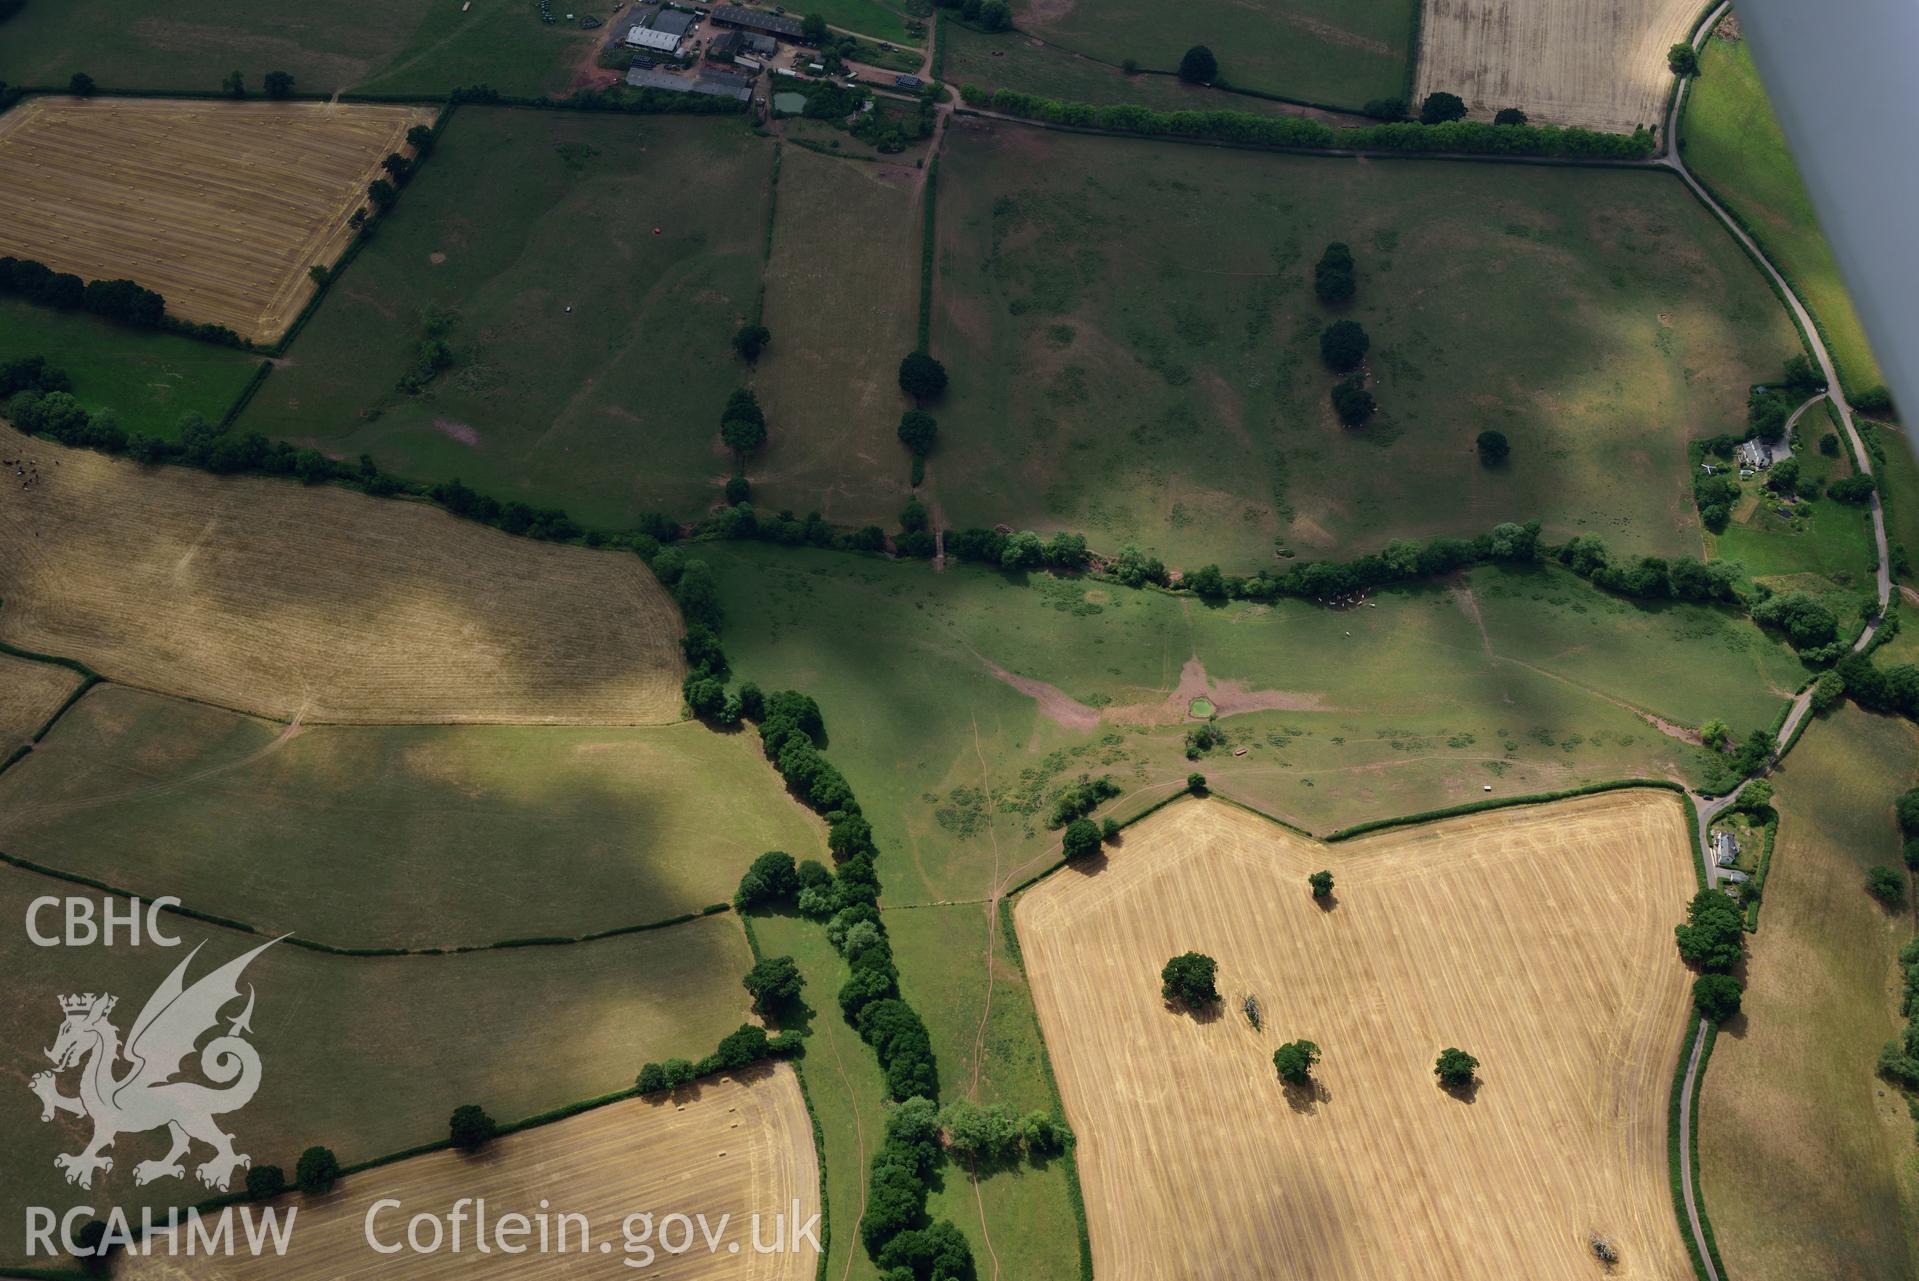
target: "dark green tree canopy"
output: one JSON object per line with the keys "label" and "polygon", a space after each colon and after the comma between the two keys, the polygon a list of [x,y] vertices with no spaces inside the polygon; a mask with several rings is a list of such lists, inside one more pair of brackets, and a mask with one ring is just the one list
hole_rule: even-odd
{"label": "dark green tree canopy", "polygon": [[731,393],[721,416],[721,433],[723,441],[738,456],[742,458],[764,445],[767,435],[766,420],[752,389],[741,387]]}
{"label": "dark green tree canopy", "polygon": [[1495,467],[1504,463],[1510,455],[1510,445],[1505,435],[1500,431],[1488,429],[1479,433],[1476,439],[1476,445],[1481,462],[1488,467]]}
{"label": "dark green tree canopy", "polygon": [[1741,982],[1729,975],[1712,973],[1699,976],[1694,982],[1693,997],[1695,1010],[1702,1017],[1716,1024],[1722,1024],[1737,1014],[1740,1008],[1743,986]]}
{"label": "dark green tree canopy", "polygon": [[1467,113],[1466,105],[1458,95],[1440,91],[1429,94],[1421,105],[1420,123],[1430,125],[1463,119]]}
{"label": "dark green tree canopy", "polygon": [[937,423],[933,416],[915,408],[902,415],[898,428],[898,437],[902,444],[914,457],[923,458],[930,454],[937,438]]}
{"label": "dark green tree canopy", "polygon": [[1328,245],[1315,266],[1315,293],[1322,303],[1335,304],[1348,301],[1355,295],[1356,287],[1354,259],[1349,247],[1340,241]]}
{"label": "dark green tree canopy", "polygon": [[1376,413],[1376,402],[1372,393],[1365,386],[1363,378],[1356,374],[1345,379],[1335,385],[1330,394],[1335,413],[1342,424],[1349,427],[1361,426]]}
{"label": "dark green tree canopy", "polygon": [[1190,1008],[1199,1008],[1216,1003],[1220,999],[1215,986],[1217,965],[1214,959],[1201,953],[1189,951],[1171,958],[1162,969],[1162,996],[1166,1000],[1183,1004]]}
{"label": "dark green tree canopy", "polygon": [[322,1146],[312,1146],[303,1151],[297,1160],[295,1176],[297,1184],[301,1191],[310,1195],[321,1195],[331,1190],[340,1173],[340,1164],[335,1155],[330,1149]]}
{"label": "dark green tree canopy", "polygon": [[1321,870],[1309,875],[1308,880],[1313,897],[1322,899],[1330,895],[1334,887],[1334,875],[1328,870]]}
{"label": "dark green tree canopy", "polygon": [[1312,1068],[1320,1058],[1320,1048],[1309,1040],[1300,1039],[1283,1044],[1274,1052],[1273,1063],[1278,1076],[1289,1085],[1302,1086],[1309,1082]]}
{"label": "dark green tree canopy", "polygon": [[1102,838],[1102,829],[1088,818],[1077,818],[1067,825],[1063,833],[1062,847],[1065,857],[1069,859],[1081,858],[1091,854],[1099,848]]}
{"label": "dark green tree canopy", "polygon": [[1699,65],[1697,52],[1689,42],[1681,42],[1671,46],[1668,52],[1668,66],[1672,73],[1679,76],[1692,76],[1698,72]]}
{"label": "dark green tree canopy", "polygon": [[1188,49],[1182,58],[1178,70],[1179,79],[1188,83],[1199,84],[1211,83],[1216,77],[1218,72],[1217,60],[1210,49],[1202,45],[1197,45]]}
{"label": "dark green tree canopy", "polygon": [[1473,1055],[1455,1047],[1448,1047],[1440,1052],[1436,1060],[1434,1071],[1441,1084],[1451,1089],[1461,1089],[1473,1081],[1479,1062]]}
{"label": "dark green tree canopy", "polygon": [[497,1123],[480,1105],[466,1104],[456,1108],[451,1115],[449,1126],[451,1139],[455,1147],[468,1152],[479,1150],[498,1133]]}
{"label": "dark green tree canopy", "polygon": [[942,364],[925,351],[914,351],[905,356],[900,365],[898,378],[901,389],[918,404],[938,398],[947,387],[947,374]]}
{"label": "dark green tree canopy", "polygon": [[1342,319],[1327,327],[1320,335],[1320,350],[1323,361],[1330,370],[1343,373],[1356,369],[1363,361],[1369,349],[1370,341],[1368,334],[1358,322],[1348,319]]}
{"label": "dark green tree canopy", "polygon": [[742,984],[752,997],[754,1011],[764,1014],[770,1013],[796,1000],[803,990],[803,979],[792,956],[778,956],[761,959],[743,977]]}
{"label": "dark green tree canopy", "polygon": [[1725,895],[1711,890],[1700,890],[1688,904],[1687,922],[1675,928],[1676,941],[1682,958],[1689,964],[1706,971],[1723,971],[1731,968],[1742,956],[1744,941],[1743,915],[1737,905]]}
{"label": "dark green tree canopy", "polygon": [[770,330],[762,324],[750,323],[741,327],[735,334],[732,341],[736,352],[749,363],[755,362],[771,338]]}
{"label": "dark green tree canopy", "polygon": [[1528,124],[1528,116],[1523,110],[1514,107],[1500,109],[1495,115],[1494,124],[1504,126],[1522,126]]}

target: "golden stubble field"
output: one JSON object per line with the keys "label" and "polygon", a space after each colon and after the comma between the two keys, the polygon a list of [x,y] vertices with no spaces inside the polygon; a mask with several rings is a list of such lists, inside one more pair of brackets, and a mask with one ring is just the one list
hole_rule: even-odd
{"label": "golden stubble field", "polygon": [[1501,0],[1423,0],[1415,104],[1434,90],[1457,93],[1476,116],[1488,117],[1504,107],[1521,107],[1535,123],[1580,125],[1604,130],[1629,131],[1639,124],[1660,125],[1673,78],[1666,65],[1666,50],[1688,37],[1701,8],[1692,0],[1549,0],[1517,5]]}
{"label": "golden stubble field", "polygon": [[[1665,1281],[1691,1274],[1667,1190],[1667,1098],[1689,1004],[1689,979],[1671,938],[1694,884],[1681,803],[1667,792],[1621,792],[1425,825],[1326,847],[1220,801],[1183,801],[1134,826],[1099,867],[1063,869],[1022,896],[1015,915],[1034,998],[1078,1145],[1096,1272],[1102,1278],[1295,1276],[1324,1281],[1483,1281],[1487,1279]],[[1170,956],[1191,949],[1217,958],[1223,1008],[1207,1019],[1169,1009],[1160,998],[1159,969]],[[1315,1092],[1287,1091],[1271,1066],[1274,1048],[1299,1037],[1323,1048]],[[1482,1083],[1470,1100],[1439,1090],[1431,1069],[1439,1049],[1456,1045],[1478,1056]],[[1316,906],[1304,878],[1321,867],[1336,873],[1335,905]],[[1594,1232],[1613,1241],[1622,1260],[1608,1272],[1590,1252]],[[1265,1030],[1255,1032],[1239,1006],[1248,993],[1262,1002]]]}
{"label": "golden stubble field", "polygon": [[404,136],[412,126],[432,123],[432,107],[340,103],[35,97],[0,117],[0,251],[92,279],[128,278],[163,295],[170,313],[190,322],[223,324],[253,341],[271,341],[284,332],[311,295],[310,266],[332,264],[353,233],[348,222],[388,153],[408,154]]}
{"label": "golden stubble field", "polygon": [[[662,1101],[631,1099],[498,1140],[473,1158],[445,1150],[348,1177],[325,1199],[286,1198],[299,1209],[287,1257],[208,1259],[130,1258],[115,1270],[126,1281],[291,1281],[357,1277],[430,1281],[477,1276],[505,1281],[634,1276],[722,1281],[811,1281],[819,1255],[810,1245],[764,1253],[754,1250],[752,1215],[761,1215],[759,1242],[770,1247],[778,1240],[773,1215],[782,1215],[790,1247],[795,1204],[803,1220],[820,1211],[820,1181],[811,1125],[792,1067],[781,1063],[741,1078],[719,1077]],[[438,1253],[379,1254],[367,1245],[366,1226],[374,1201],[399,1200],[373,1217],[374,1237],[384,1246],[404,1242],[409,1217],[426,1212],[444,1220],[460,1198],[484,1198],[490,1222],[510,1213],[584,1214],[591,1232],[582,1255],[578,1225],[568,1227],[571,1250],[481,1255],[473,1246],[471,1208],[460,1253],[443,1244]],[[706,1226],[717,1234],[721,1215],[730,1215],[717,1253],[710,1253],[695,1221],[691,1249],[675,1254],[661,1249],[661,1241],[679,1248],[683,1230],[659,1222],[674,1213],[706,1216]],[[641,1212],[655,1217],[650,1239],[629,1249],[622,1221]],[[557,1242],[558,1222],[550,1219],[550,1242]],[[656,1251],[645,1267],[644,1244]]]}
{"label": "golden stubble field", "polygon": [[0,422],[0,453],[33,459],[39,480],[0,503],[0,638],[26,649],[79,659],[111,679],[283,720],[354,723],[658,724],[680,719],[681,624],[676,606],[642,561],[628,553],[559,546],[511,536],[418,504],[254,478],[223,478],[180,467],[151,468],[26,437]]}

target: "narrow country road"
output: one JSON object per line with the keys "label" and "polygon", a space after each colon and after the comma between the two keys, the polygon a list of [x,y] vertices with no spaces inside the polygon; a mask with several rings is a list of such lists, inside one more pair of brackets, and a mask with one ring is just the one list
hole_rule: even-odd
{"label": "narrow country road", "polygon": [[[1658,162],[1676,171],[1697,199],[1718,218],[1770,277],[1804,334],[1827,384],[1826,395],[1836,410],[1860,471],[1871,475],[1871,458],[1857,429],[1835,365],[1812,316],[1771,260],[1731,214],[1723,208],[1687,168],[1680,147],[1679,125],[1692,81],[1689,76],[1681,81],[1666,119],[1666,155]],[[1689,1229],[1707,1281],[1724,1281],[1711,1254],[1700,1220],[1692,1157],[1693,1105],[1709,1024],[1702,1018],[1695,1025],[1680,1102],[1679,1150],[1682,1192]],[[1857,652],[1869,645],[1888,604],[1891,588],[1889,553],[1882,503],[1876,491],[1870,498],[1870,513],[1877,555],[1876,592],[1880,616],[1868,619],[1853,648]],[[1699,818],[1699,838],[1709,887],[1717,880],[1706,837],[1711,820],[1730,806],[1738,789],[1715,800],[1693,799]],[[1810,710],[1810,688],[1797,696],[1776,738],[1775,754],[1787,746]],[[1694,49],[1702,49],[1721,19],[1731,10],[1731,1],[1725,0],[1707,15],[1690,39]],[[1793,422],[1819,398],[1814,396],[1794,412]]]}

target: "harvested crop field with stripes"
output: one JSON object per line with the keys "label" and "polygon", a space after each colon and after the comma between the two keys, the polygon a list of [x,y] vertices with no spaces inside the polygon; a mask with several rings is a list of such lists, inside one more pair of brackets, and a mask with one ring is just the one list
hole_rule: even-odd
{"label": "harvested crop field with stripes", "polygon": [[308,268],[333,263],[353,233],[349,221],[388,154],[405,152],[407,130],[433,121],[433,107],[338,103],[36,97],[0,117],[0,252],[89,279],[129,279],[164,296],[169,313],[189,322],[225,325],[251,341],[272,341],[285,331],[313,293]]}
{"label": "harvested crop field with stripes", "polygon": [[0,454],[31,458],[38,480],[0,506],[0,638],[21,648],[79,659],[111,679],[286,721],[367,723],[660,724],[681,718],[681,619],[671,599],[638,556],[517,538],[418,504],[370,498],[351,491],[137,464],[25,437],[0,422]]}
{"label": "harvested crop field with stripes", "polygon": [[[1681,801],[1662,791],[1619,792],[1414,826],[1328,847],[1222,801],[1182,801],[1131,827],[1107,853],[1057,872],[1021,897],[1015,917],[1033,995],[1077,1142],[1096,1274],[1103,1278],[1286,1275],[1332,1281],[1391,1278],[1663,1281],[1690,1273],[1667,1188],[1667,1101],[1688,1006],[1689,979],[1671,935],[1695,886]],[[1187,949],[1216,958],[1221,1005],[1195,1014],[1161,1000],[1160,967]],[[1323,1050],[1311,1087],[1284,1086],[1271,1062],[1277,1046],[1303,1037]],[[1481,1059],[1478,1089],[1462,1094],[1439,1089],[1433,1060],[1454,1045]],[[1331,902],[1315,901],[1305,878],[1324,867],[1337,877]],[[1605,1270],[1594,1256],[1595,1237],[1611,1242],[1620,1262]],[[1258,998],[1261,1028],[1242,1010],[1245,997]]]}
{"label": "harvested crop field with stripes", "polygon": [[1673,78],[1666,64],[1667,49],[1688,37],[1701,8],[1694,0],[1548,0],[1518,6],[1502,0],[1423,0],[1415,103],[1436,90],[1458,94],[1476,116],[1489,117],[1502,108],[1519,107],[1534,121],[1620,131],[1661,124]]}
{"label": "harvested crop field with stripes", "polygon": [[[821,1209],[821,1188],[808,1113],[793,1068],[783,1064],[711,1079],[672,1095],[623,1101],[497,1140],[476,1157],[447,1149],[349,1177],[325,1201],[302,1203],[287,1257],[176,1260],[160,1257],[128,1260],[116,1273],[127,1281],[295,1281],[346,1276],[430,1281],[477,1276],[502,1281],[543,1281],[547,1278],[634,1275],[714,1281],[798,1281],[816,1276],[818,1251],[794,1233],[794,1211],[804,1221]],[[560,1214],[584,1216],[586,1228],[570,1222],[564,1248],[484,1255],[475,1250],[470,1216],[463,1251],[416,1252],[405,1247],[408,1218],[424,1212],[443,1220],[461,1198],[483,1199],[490,1223],[520,1213],[538,1228],[543,1212],[558,1243]],[[699,1227],[689,1225],[690,1246],[667,1215],[702,1216],[719,1243],[711,1253]],[[368,1249],[368,1231],[382,1246],[402,1245],[393,1255],[375,1256]],[[627,1216],[651,1215],[643,1227]],[[531,1248],[539,1237],[530,1233],[521,1243]],[[375,1211],[383,1198],[398,1203]]]}

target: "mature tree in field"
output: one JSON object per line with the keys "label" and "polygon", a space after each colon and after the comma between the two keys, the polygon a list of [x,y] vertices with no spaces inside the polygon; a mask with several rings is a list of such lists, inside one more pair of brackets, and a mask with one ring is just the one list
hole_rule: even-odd
{"label": "mature tree in field", "polygon": [[1108,844],[1118,843],[1122,831],[1120,823],[1115,818],[1108,816],[1101,821],[1101,835],[1104,842]]}
{"label": "mature tree in field", "polygon": [[1865,884],[1868,893],[1886,907],[1899,907],[1904,905],[1906,898],[1906,886],[1904,876],[1896,870],[1885,866],[1876,865],[1868,869]]}
{"label": "mature tree in field", "polygon": [[1700,730],[1703,746],[1716,751],[1724,750],[1731,738],[1731,730],[1727,722],[1719,718],[1712,718]]}
{"label": "mature tree in field", "polygon": [[900,521],[903,532],[914,533],[926,530],[930,523],[930,516],[924,505],[915,498],[911,498],[900,513]]}
{"label": "mature tree in field", "polygon": [[1021,531],[1008,536],[1001,557],[1001,567],[1011,570],[1034,568],[1044,564],[1044,544],[1037,533],[1030,531]]}
{"label": "mature tree in field", "polygon": [[1162,969],[1162,995],[1165,1000],[1181,1003],[1191,1008],[1199,1008],[1216,1003],[1220,999],[1215,984],[1217,965],[1213,957],[1190,951],[1171,958]]}
{"label": "mature tree in field", "polygon": [[1148,582],[1165,584],[1167,575],[1163,561],[1144,552],[1134,543],[1129,542],[1121,546],[1108,567],[1108,572],[1125,586],[1138,587]]}
{"label": "mature tree in field", "polygon": [[1208,786],[1206,774],[1199,772],[1191,772],[1187,777],[1187,787],[1190,792],[1196,795],[1202,795],[1206,793]]}
{"label": "mature tree in field", "polygon": [[312,1146],[303,1151],[297,1160],[295,1176],[296,1182],[301,1191],[309,1195],[321,1195],[331,1190],[339,1176],[341,1167],[334,1153],[324,1146]]}
{"label": "mature tree in field", "polygon": [[735,905],[744,911],[766,903],[782,901],[794,895],[799,887],[797,867],[791,855],[781,851],[770,851],[758,857],[743,875],[736,892]]}
{"label": "mature tree in field", "polygon": [[1724,894],[1711,890],[1699,890],[1688,904],[1688,922],[1675,927],[1676,942],[1683,960],[1704,971],[1724,971],[1736,964],[1742,955],[1744,935],[1742,914],[1736,904]]}
{"label": "mature tree in field", "polygon": [[1510,446],[1505,434],[1496,430],[1486,430],[1479,433],[1476,439],[1476,446],[1480,460],[1485,467],[1497,467],[1506,462],[1510,453]]}
{"label": "mature tree in field", "polygon": [[1229,594],[1227,581],[1217,565],[1209,563],[1186,573],[1180,584],[1200,596],[1210,599],[1225,599]]}
{"label": "mature tree in field", "polygon": [[760,448],[766,442],[767,434],[766,420],[752,389],[741,387],[731,393],[721,415],[721,435],[724,442],[743,464],[745,457]]}
{"label": "mature tree in field", "polygon": [[668,1088],[664,1068],[660,1063],[648,1062],[643,1065],[636,1078],[636,1088],[640,1094],[650,1094],[659,1092]]}
{"label": "mature tree in field", "polygon": [[1818,648],[1836,640],[1838,624],[1836,616],[1819,598],[1802,590],[1777,594],[1754,606],[1751,612],[1754,620],[1764,626],[1777,628],[1783,631],[1797,649]]}
{"label": "mature tree in field", "polygon": [[1363,378],[1359,375],[1352,375],[1335,385],[1329,395],[1339,421],[1347,427],[1361,426],[1371,418],[1376,411],[1376,402],[1372,393],[1365,387]]}
{"label": "mature tree in field", "polygon": [[1278,1076],[1289,1085],[1302,1086],[1308,1084],[1311,1078],[1311,1069],[1321,1058],[1319,1046],[1309,1040],[1300,1039],[1280,1045],[1273,1055],[1273,1063]]}
{"label": "mature tree in field", "polygon": [[903,446],[916,458],[925,458],[931,451],[937,438],[937,423],[933,416],[916,409],[902,415],[898,428],[898,437]]}
{"label": "mature tree in field", "polygon": [[1343,373],[1356,369],[1364,360],[1370,345],[1370,339],[1363,327],[1356,321],[1347,319],[1337,321],[1323,330],[1320,336],[1321,359],[1330,370]]}
{"label": "mature tree in field", "polygon": [[250,1167],[247,1172],[245,1183],[246,1194],[250,1199],[265,1200],[278,1195],[286,1189],[286,1178],[282,1167],[270,1164],[262,1164]]}
{"label": "mature tree in field", "polygon": [[1529,123],[1527,114],[1521,109],[1514,107],[1500,109],[1495,115],[1494,124],[1502,126],[1523,126]]}
{"label": "mature tree in field", "polygon": [[1821,675],[1814,686],[1810,701],[1811,710],[1816,715],[1823,715],[1838,706],[1845,698],[1847,687],[1845,679],[1839,672],[1830,670]]}
{"label": "mature tree in field", "polygon": [[1216,57],[1207,46],[1197,45],[1188,49],[1181,59],[1178,70],[1178,77],[1183,81],[1194,84],[1209,84],[1217,77],[1218,69]]}
{"label": "mature tree in field", "polygon": [[947,387],[947,374],[942,364],[925,351],[914,351],[905,356],[900,365],[898,379],[901,390],[920,404],[939,397]]}
{"label": "mature tree in field", "polygon": [[387,155],[381,162],[381,167],[389,174],[396,185],[404,185],[410,178],[412,171],[412,162],[400,154],[396,152]]}
{"label": "mature tree in field", "polygon": [[1828,431],[1820,438],[1818,446],[1820,453],[1827,457],[1837,457],[1840,452],[1840,442],[1836,433]]}
{"label": "mature tree in field", "polygon": [[466,1104],[456,1108],[450,1116],[450,1138],[455,1147],[468,1152],[477,1151],[498,1133],[498,1124],[480,1105]]}
{"label": "mature tree in field", "polygon": [[995,33],[1007,31],[1012,28],[1012,12],[1005,0],[985,0],[980,7],[978,18],[980,24],[986,31]]}
{"label": "mature tree in field", "polygon": [[1723,1024],[1739,1012],[1744,985],[1737,979],[1727,974],[1705,974],[1696,978],[1693,987],[1694,1010],[1702,1017],[1716,1024]]}
{"label": "mature tree in field", "polygon": [[292,95],[295,83],[295,77],[283,71],[275,71],[267,74],[263,82],[266,96],[271,99],[286,99]]}
{"label": "mature tree in field", "polygon": [[384,177],[369,184],[368,195],[371,202],[376,208],[383,211],[391,207],[397,201],[397,191],[393,184]]}
{"label": "mature tree in field", "polygon": [[827,24],[823,15],[816,13],[809,13],[801,21],[801,42],[811,45],[817,45],[826,39],[828,32]]}
{"label": "mature tree in field", "polygon": [[1079,818],[1068,824],[1063,833],[1062,846],[1064,856],[1069,859],[1082,858],[1095,852],[1100,847],[1102,836],[1101,828],[1089,819]]}
{"label": "mature tree in field", "polygon": [[1668,53],[1668,65],[1671,72],[1678,76],[1694,76],[1699,70],[1698,53],[1690,42],[1681,42],[1670,46]]}
{"label": "mature tree in field", "polygon": [[1434,1072],[1442,1085],[1450,1089],[1460,1089],[1472,1084],[1479,1062],[1473,1055],[1454,1047],[1449,1047],[1441,1051],[1436,1060]]}
{"label": "mature tree in field", "polygon": [[1333,874],[1328,870],[1321,870],[1309,875],[1308,882],[1314,899],[1324,899],[1332,893],[1335,883]]}
{"label": "mature tree in field", "polygon": [[770,339],[770,330],[762,324],[748,324],[741,327],[733,336],[732,343],[737,353],[749,363],[755,362]]}
{"label": "mature tree in field", "polygon": [[433,128],[424,124],[410,127],[406,135],[406,142],[414,151],[417,156],[423,159],[431,153],[436,143],[436,136]]}
{"label": "mature tree in field", "polygon": [[238,69],[228,73],[222,82],[222,91],[226,96],[237,99],[246,97],[243,74]]}
{"label": "mature tree in field", "polygon": [[1420,120],[1422,124],[1430,125],[1463,119],[1467,113],[1466,105],[1458,95],[1447,92],[1439,91],[1428,95],[1421,105]]}
{"label": "mature tree in field", "polygon": [[1331,304],[1349,301],[1356,292],[1353,257],[1349,247],[1340,241],[1329,243],[1315,267],[1315,292],[1321,302]]}
{"label": "mature tree in field", "polygon": [[1866,504],[1877,490],[1874,476],[1863,474],[1856,474],[1832,482],[1827,489],[1827,495],[1837,501],[1857,505]]}
{"label": "mature tree in field", "polygon": [[75,73],[70,77],[68,89],[69,94],[79,97],[87,97],[92,96],[96,88],[95,82],[91,76],[85,73]]}
{"label": "mature tree in field", "polygon": [[743,986],[753,998],[753,1010],[767,1015],[797,999],[803,988],[803,979],[792,956],[778,956],[761,959],[751,968],[742,980]]}

